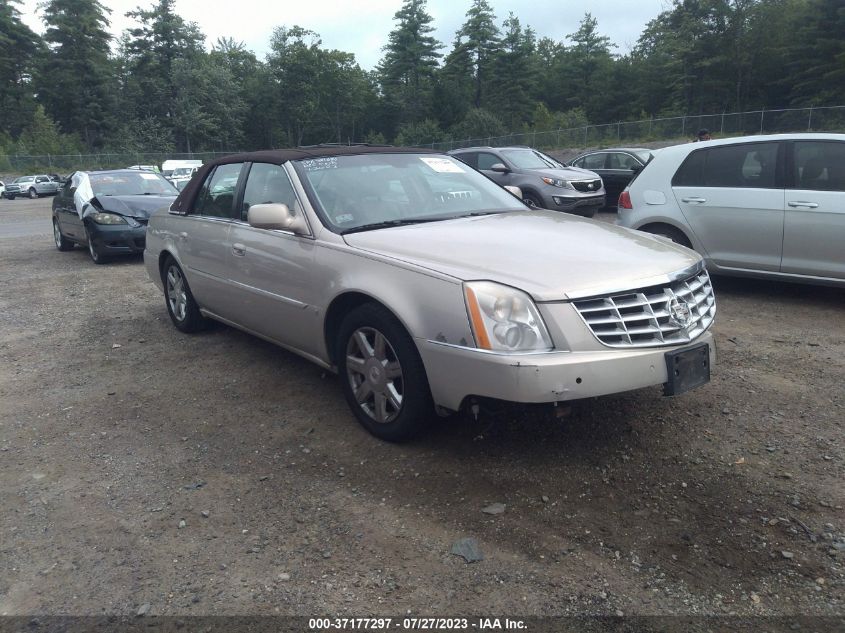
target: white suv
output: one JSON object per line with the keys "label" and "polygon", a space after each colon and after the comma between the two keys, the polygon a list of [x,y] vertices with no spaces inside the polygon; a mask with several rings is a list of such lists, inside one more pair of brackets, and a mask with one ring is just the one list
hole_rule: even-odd
{"label": "white suv", "polygon": [[768,277],[782,280],[845,286],[845,134],[786,134],[735,138],[675,146],[662,149],[621,195],[619,201],[619,225],[665,236],[701,253],[710,272],[741,276]]}

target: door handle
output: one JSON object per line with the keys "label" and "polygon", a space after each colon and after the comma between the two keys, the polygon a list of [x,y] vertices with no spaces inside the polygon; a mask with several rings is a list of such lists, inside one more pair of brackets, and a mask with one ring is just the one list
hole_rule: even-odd
{"label": "door handle", "polygon": [[819,206],[818,203],[801,201],[790,201],[787,205],[793,208],[801,207],[810,208],[816,208]]}
{"label": "door handle", "polygon": [[692,203],[701,204],[706,202],[706,198],[696,197],[688,197],[686,198],[682,198],[682,202],[688,203]]}
{"label": "door handle", "polygon": [[232,253],[236,256],[245,256],[246,252],[246,248],[244,244],[236,243],[232,245]]}
{"label": "door handle", "polygon": [[178,238],[182,241],[183,241],[187,240],[188,236],[188,233],[186,232],[181,232],[178,234]]}

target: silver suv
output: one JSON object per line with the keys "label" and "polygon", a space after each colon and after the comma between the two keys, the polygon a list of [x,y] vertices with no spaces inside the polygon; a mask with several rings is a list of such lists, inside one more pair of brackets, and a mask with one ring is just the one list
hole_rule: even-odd
{"label": "silver suv", "polygon": [[530,207],[561,211],[592,218],[605,203],[605,189],[601,178],[593,172],[583,169],[565,166],[551,157],[537,150],[526,147],[473,147],[448,152],[463,162],[480,171],[502,186],[518,186],[522,192],[523,200]]}
{"label": "silver suv", "polygon": [[51,176],[45,175],[22,176],[7,185],[4,194],[5,197],[11,200],[19,196],[26,196],[33,199],[43,195],[52,195],[57,194],[62,185],[61,180],[54,180]]}
{"label": "silver suv", "polygon": [[[353,414],[373,435],[390,440],[402,440],[425,426],[435,410],[441,413],[474,407],[485,398],[525,403],[553,403],[663,384],[667,394],[678,394],[708,381],[713,348],[714,296],[700,255],[667,241],[562,213],[530,209],[484,176],[450,156],[417,148],[317,147],[227,156],[202,167],[169,209],[152,214],[147,230],[145,264],[152,281],[163,291],[166,308],[175,327],[186,332],[200,330],[206,318],[216,319],[271,341],[341,375],[339,381]],[[285,397],[275,386],[267,391],[267,398]]]}

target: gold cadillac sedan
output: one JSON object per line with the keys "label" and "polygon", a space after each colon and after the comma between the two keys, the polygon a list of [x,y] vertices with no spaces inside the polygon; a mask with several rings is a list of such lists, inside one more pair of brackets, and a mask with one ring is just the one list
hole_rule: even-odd
{"label": "gold cadillac sedan", "polygon": [[708,382],[715,353],[710,328],[715,316],[714,293],[700,255],[662,238],[574,216],[526,207],[519,198],[451,156],[421,149],[353,145],[313,147],[227,156],[203,166],[171,206],[152,215],[147,231],[145,265],[152,280],[162,289],[170,319],[183,332],[198,331],[210,317],[282,346],[340,375],[340,382],[353,414],[372,434],[389,441],[405,440],[424,428],[434,412],[444,415],[492,399],[523,403],[555,403],[663,384],[666,395],[676,395]]}

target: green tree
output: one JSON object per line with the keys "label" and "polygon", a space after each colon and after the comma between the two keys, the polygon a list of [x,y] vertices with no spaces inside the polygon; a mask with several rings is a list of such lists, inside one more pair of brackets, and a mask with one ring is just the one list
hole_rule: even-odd
{"label": "green tree", "polygon": [[487,0],[473,0],[472,4],[466,14],[466,21],[458,32],[458,38],[455,44],[455,53],[468,56],[472,67],[474,90],[472,105],[476,108],[480,108],[485,102],[487,84],[492,76],[492,66],[500,44],[499,38],[500,32],[495,23],[495,15]]}
{"label": "green tree", "polygon": [[587,12],[581,21],[577,31],[566,36],[573,42],[564,55],[564,75],[571,90],[571,97],[567,106],[572,107],[583,107],[591,120],[602,120],[606,115],[604,104],[607,91],[613,89],[609,81],[613,64],[610,38],[599,34],[597,20]]}
{"label": "green tree", "polygon": [[476,139],[483,139],[502,136],[507,133],[502,122],[498,117],[486,110],[477,108],[472,108],[468,112],[464,119],[450,130],[452,138],[457,140]]}
{"label": "green tree", "polygon": [[437,121],[431,119],[427,119],[422,121],[414,123],[408,123],[401,128],[394,142],[396,146],[417,146],[428,145],[445,140],[446,136],[440,127]]}
{"label": "green tree", "polygon": [[530,120],[530,116],[535,103],[533,95],[537,87],[536,38],[531,28],[523,29],[518,18],[512,12],[503,24],[504,32],[501,42],[501,47],[494,58],[491,102],[494,109],[509,130],[513,131],[519,129]]}
{"label": "green tree", "polygon": [[34,115],[30,123],[22,132],[17,142],[17,153],[33,156],[69,154],[81,152],[81,147],[78,138],[73,135],[65,135],[61,133],[57,125],[46,113],[44,107],[39,104],[35,107]]}
{"label": "green tree", "polygon": [[18,0],[0,0],[0,114],[0,133],[5,133],[11,137],[19,135],[32,119],[36,107],[31,77],[36,70],[36,63],[43,44],[40,37],[21,21],[19,12],[17,8]]}
{"label": "green tree", "polygon": [[183,138],[187,152],[213,149],[221,151],[239,146],[242,139],[241,128],[245,107],[239,93],[239,88],[228,65],[217,63],[212,56],[203,53],[187,58],[177,59],[173,65],[173,82],[176,92],[173,114],[174,127],[179,133],[177,138]]}
{"label": "green tree", "polygon": [[791,45],[787,48],[789,55],[787,66],[787,82],[793,86],[791,97],[792,103],[799,105],[837,105],[845,102],[845,34],[845,7],[841,0],[808,0],[800,14],[797,29],[792,31]]}
{"label": "green tree", "polygon": [[430,23],[434,20],[426,11],[426,0],[405,0],[401,8],[393,17],[397,24],[388,37],[388,44],[384,47],[385,55],[378,66],[382,81],[382,85],[386,98],[394,102],[402,115],[402,120],[412,122],[419,121],[429,110],[433,75],[438,66],[442,44],[430,35],[434,30]]}
{"label": "green tree", "polygon": [[132,110],[126,113],[132,118],[139,120],[149,117],[165,120],[172,127],[176,109],[177,87],[174,83],[174,66],[179,59],[187,59],[202,53],[204,37],[196,24],[186,21],[176,13],[174,8],[175,0],[159,0],[151,9],[138,8],[125,14],[139,22],[138,26],[130,29],[124,43],[125,58],[122,62],[127,71],[124,87],[124,105]]}
{"label": "green tree", "polygon": [[110,57],[110,42],[108,9],[97,0],[49,0],[42,5],[46,30],[44,36],[49,48],[38,77],[38,98],[63,131],[78,133],[89,150],[101,145],[115,123],[117,86],[115,80],[115,70]]}

